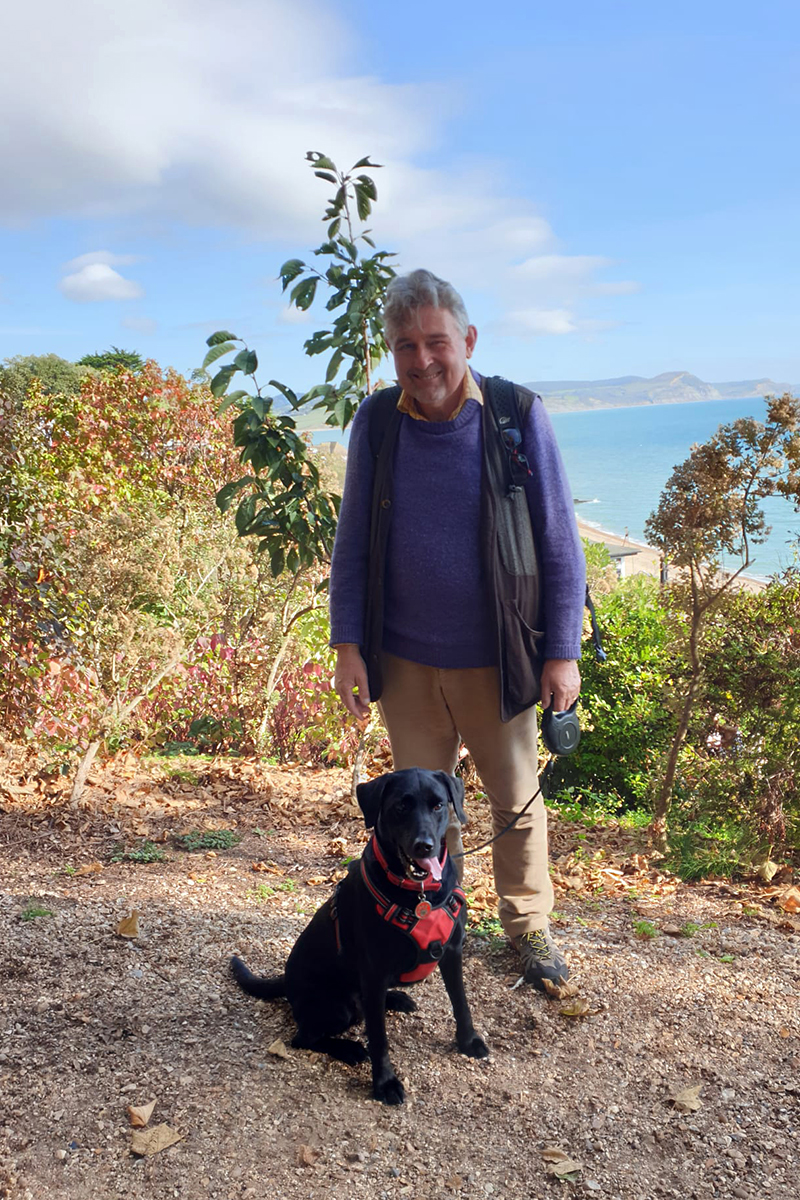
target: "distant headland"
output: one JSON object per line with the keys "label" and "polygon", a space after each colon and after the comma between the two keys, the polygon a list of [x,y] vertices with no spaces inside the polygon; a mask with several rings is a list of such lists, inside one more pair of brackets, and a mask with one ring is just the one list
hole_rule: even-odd
{"label": "distant headland", "polygon": [[557,412],[733,399],[749,399],[798,391],[792,385],[767,379],[748,380],[717,383],[708,383],[685,371],[663,373],[651,378],[632,376],[593,381],[531,381],[525,385],[542,396],[548,411]]}

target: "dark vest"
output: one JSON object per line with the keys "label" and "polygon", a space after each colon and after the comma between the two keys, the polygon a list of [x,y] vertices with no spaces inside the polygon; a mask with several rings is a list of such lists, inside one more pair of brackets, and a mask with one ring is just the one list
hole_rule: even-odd
{"label": "dark vest", "polygon": [[[543,634],[541,626],[541,594],[539,566],[525,491],[510,486],[507,456],[491,402],[492,379],[482,380],[483,479],[480,540],[482,558],[493,599],[493,610],[500,676],[501,720],[507,721],[539,700],[542,661],[538,650]],[[367,666],[371,701],[379,700],[382,690],[381,655],[383,636],[386,553],[392,516],[395,446],[403,414],[396,408],[401,389],[394,387],[375,393],[370,403],[381,407],[369,414],[383,434],[373,451],[376,455],[371,513],[365,635],[365,644],[361,649]],[[533,403],[541,403],[540,396],[514,385],[523,425]]]}

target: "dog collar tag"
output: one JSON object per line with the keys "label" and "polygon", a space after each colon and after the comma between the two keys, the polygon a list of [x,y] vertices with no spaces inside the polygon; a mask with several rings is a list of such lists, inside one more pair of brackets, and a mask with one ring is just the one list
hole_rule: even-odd
{"label": "dog collar tag", "polygon": [[423,920],[429,916],[432,910],[432,905],[427,900],[423,899],[417,903],[415,910],[415,915],[419,920]]}

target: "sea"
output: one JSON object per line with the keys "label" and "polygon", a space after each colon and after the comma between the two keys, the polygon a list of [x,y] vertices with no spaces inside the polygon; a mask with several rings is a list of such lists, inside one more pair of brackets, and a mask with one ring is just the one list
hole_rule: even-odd
{"label": "sea", "polygon": [[[674,468],[687,457],[692,445],[707,440],[719,426],[745,416],[764,420],[766,408],[763,399],[707,401],[566,412],[550,414],[575,499],[577,516],[583,521],[620,536],[645,541],[644,526]],[[800,537],[800,515],[786,499],[770,497],[763,505],[771,531],[766,543],[752,547],[749,575],[765,579],[796,562],[795,551]],[[349,431],[337,436],[328,430],[313,434],[314,442],[348,441]],[[740,563],[729,558],[724,565],[734,570]]]}

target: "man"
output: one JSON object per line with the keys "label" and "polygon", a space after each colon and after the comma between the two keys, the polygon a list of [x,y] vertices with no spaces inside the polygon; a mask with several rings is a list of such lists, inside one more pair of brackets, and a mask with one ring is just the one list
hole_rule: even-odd
{"label": "man", "polygon": [[[337,649],[336,690],[350,713],[365,718],[371,701],[376,699],[391,742],[395,770],[413,766],[454,771],[462,738],[470,752],[490,800],[495,834],[522,809],[538,789],[536,676],[541,668],[541,701],[559,711],[570,707],[580,693],[579,657],[585,587],[585,564],[570,492],[551,427],[540,398],[518,390],[529,405],[518,448],[531,464],[520,511],[509,526],[510,500],[500,491],[493,465],[504,452],[484,395],[489,383],[467,368],[478,338],[456,290],[429,272],[420,270],[391,281],[383,314],[401,393],[378,393],[361,404],[352,426],[345,486],[331,574],[331,645]],[[554,900],[548,865],[546,812],[540,794],[519,822],[492,845],[500,921],[521,958],[526,979],[537,987],[568,978],[568,965],[550,937],[548,917]],[[392,442],[379,458],[371,441],[371,411],[388,399],[392,410]],[[459,827],[447,830],[450,853],[462,850]],[[536,592],[535,608],[528,605],[519,577]]]}

